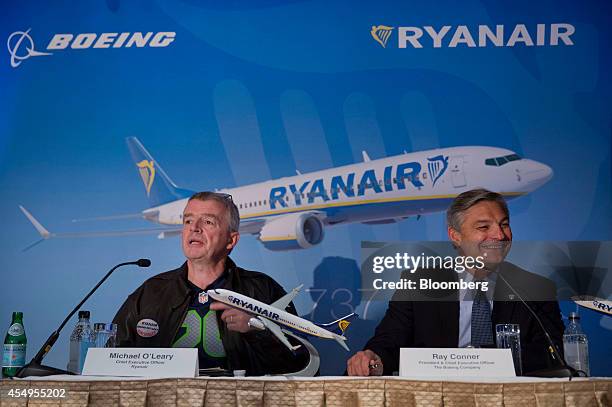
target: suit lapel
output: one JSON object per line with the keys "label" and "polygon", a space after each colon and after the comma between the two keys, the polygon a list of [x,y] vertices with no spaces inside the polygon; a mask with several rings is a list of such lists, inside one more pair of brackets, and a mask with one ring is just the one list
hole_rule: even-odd
{"label": "suit lapel", "polygon": [[514,320],[513,317],[516,311],[517,303],[515,296],[510,289],[502,279],[498,278],[496,282],[492,315],[493,330],[495,331],[495,325],[502,323],[509,323]]}
{"label": "suit lapel", "polygon": [[[441,334],[445,346],[450,347],[457,347],[459,338],[459,320],[460,316],[459,295],[459,290],[453,290],[448,292],[447,301],[438,301],[439,319],[441,323]],[[446,270],[444,277],[444,281],[449,281],[454,282],[458,281],[457,273]]]}

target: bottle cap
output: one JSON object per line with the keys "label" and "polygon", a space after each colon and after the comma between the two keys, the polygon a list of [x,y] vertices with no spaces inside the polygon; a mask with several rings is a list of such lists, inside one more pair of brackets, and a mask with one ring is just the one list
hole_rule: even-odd
{"label": "bottle cap", "polygon": [[90,317],[90,311],[79,311],[78,316],[79,319],[85,318],[89,319]]}

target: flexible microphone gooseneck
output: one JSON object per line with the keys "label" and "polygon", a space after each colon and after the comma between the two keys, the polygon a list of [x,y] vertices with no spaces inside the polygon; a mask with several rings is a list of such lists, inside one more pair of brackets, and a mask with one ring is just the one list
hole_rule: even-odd
{"label": "flexible microphone gooseneck", "polygon": [[527,373],[531,376],[540,377],[567,377],[571,378],[580,376],[577,370],[576,370],[567,364],[555,345],[546,329],[537,314],[507,280],[503,276],[500,272],[498,275],[529,311],[537,322],[542,330],[549,345],[547,349],[553,361],[554,361],[560,364],[560,368],[549,368]]}
{"label": "flexible microphone gooseneck", "polygon": [[61,331],[69,320],[112,273],[118,268],[128,265],[136,265],[140,267],[149,267],[152,262],[148,259],[140,259],[136,261],[120,263],[111,269],[97,284],[74,308],[63,321],[60,325],[49,337],[42,346],[34,358],[27,364],[18,370],[15,377],[21,378],[31,376],[44,376],[60,374],[72,374],[64,370],[55,368],[49,366],[41,365],[42,360],[50,350],[59,337]]}

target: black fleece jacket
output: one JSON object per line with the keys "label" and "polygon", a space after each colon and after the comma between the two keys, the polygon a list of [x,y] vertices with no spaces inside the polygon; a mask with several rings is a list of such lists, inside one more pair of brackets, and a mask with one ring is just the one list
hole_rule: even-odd
{"label": "black fleece jacket", "polygon": [[[187,263],[177,269],[154,276],[146,281],[128,297],[112,321],[118,325],[117,347],[170,347],[185,317],[193,294],[187,283]],[[267,331],[252,331],[245,334],[227,330],[225,324],[220,318],[221,313],[217,313],[220,334],[227,357],[227,368],[231,370],[246,370],[247,375],[281,374],[300,370],[306,364],[307,354],[299,353],[295,355]],[[226,262],[227,277],[224,288],[243,294],[266,303],[271,303],[285,295],[285,291],[275,280],[263,273],[245,270],[237,266],[229,257]],[[159,330],[155,335],[149,337],[138,335],[137,330],[138,323],[146,318],[157,323]],[[291,302],[286,311],[296,314],[295,306]]]}

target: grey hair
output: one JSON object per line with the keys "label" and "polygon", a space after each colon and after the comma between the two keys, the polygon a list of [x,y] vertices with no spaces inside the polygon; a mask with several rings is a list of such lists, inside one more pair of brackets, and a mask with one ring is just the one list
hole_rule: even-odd
{"label": "grey hair", "polygon": [[202,192],[198,192],[194,194],[189,198],[188,202],[193,200],[208,201],[215,201],[221,204],[225,208],[227,216],[229,231],[232,232],[238,232],[240,223],[240,215],[237,207],[233,201],[232,197],[228,194],[209,191],[204,191]]}
{"label": "grey hair", "polygon": [[506,201],[501,194],[481,188],[467,191],[462,193],[457,196],[447,210],[447,226],[453,229],[459,231],[463,222],[463,216],[466,211],[473,206],[482,201],[489,201],[498,203],[505,214],[509,219],[509,212]]}

